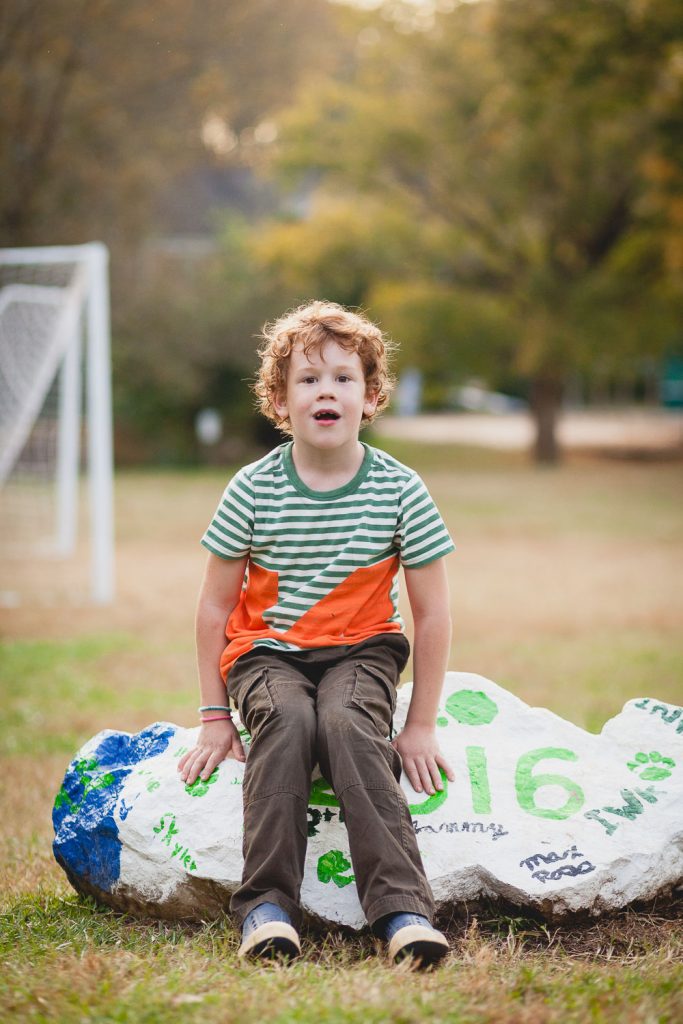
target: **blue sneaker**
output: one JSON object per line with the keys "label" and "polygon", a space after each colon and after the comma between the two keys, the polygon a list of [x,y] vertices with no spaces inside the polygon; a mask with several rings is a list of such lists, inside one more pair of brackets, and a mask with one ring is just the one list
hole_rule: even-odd
{"label": "blue sneaker", "polygon": [[413,913],[399,912],[388,915],[378,923],[388,946],[388,956],[396,963],[406,958],[412,958],[415,966],[422,969],[435,965],[447,955],[449,946],[445,936],[431,925],[426,917]]}
{"label": "blue sneaker", "polygon": [[238,951],[238,956],[245,957],[247,956],[266,959],[283,958],[292,958],[300,955],[301,951],[298,934],[291,924],[291,920],[288,914],[278,906],[269,902],[264,902],[252,910],[246,917],[242,926],[242,942]]}

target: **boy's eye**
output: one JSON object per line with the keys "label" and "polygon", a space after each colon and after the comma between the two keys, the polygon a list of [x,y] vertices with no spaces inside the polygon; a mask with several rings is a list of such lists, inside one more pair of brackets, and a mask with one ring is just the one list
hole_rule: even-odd
{"label": "boy's eye", "polygon": [[339,375],[338,380],[341,382],[347,382],[351,380],[351,378],[347,375],[341,374],[343,375]]}

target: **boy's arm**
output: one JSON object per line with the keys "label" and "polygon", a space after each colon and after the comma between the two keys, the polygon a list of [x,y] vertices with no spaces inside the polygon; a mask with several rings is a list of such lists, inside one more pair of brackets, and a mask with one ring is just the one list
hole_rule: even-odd
{"label": "boy's arm", "polygon": [[415,791],[432,793],[443,788],[439,767],[443,768],[451,781],[455,778],[452,769],[440,752],[436,736],[436,717],[450,650],[451,628],[448,584],[444,558],[440,558],[423,567],[404,570],[407,590],[414,622],[413,666],[414,678],[412,695],[404,729],[393,741],[393,745],[401,755],[404,770]]}
{"label": "boy's arm", "polygon": [[[196,648],[201,700],[201,705],[228,705],[226,688],[219,671],[220,659],[226,644],[225,627],[228,618],[239,601],[247,558],[227,561],[209,553],[198,600],[196,616]],[[245,753],[237,729],[230,720],[218,720],[202,724],[196,746],[179,761],[178,768],[182,780],[190,786],[199,775],[206,781],[217,765],[231,753],[239,760],[245,760]]]}

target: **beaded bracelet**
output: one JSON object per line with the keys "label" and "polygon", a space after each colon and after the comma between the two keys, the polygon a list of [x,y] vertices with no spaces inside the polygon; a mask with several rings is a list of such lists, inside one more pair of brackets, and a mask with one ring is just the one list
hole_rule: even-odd
{"label": "beaded bracelet", "polygon": [[231,709],[229,706],[221,705],[206,705],[198,707],[197,712],[202,713],[208,711],[224,711],[229,713]]}

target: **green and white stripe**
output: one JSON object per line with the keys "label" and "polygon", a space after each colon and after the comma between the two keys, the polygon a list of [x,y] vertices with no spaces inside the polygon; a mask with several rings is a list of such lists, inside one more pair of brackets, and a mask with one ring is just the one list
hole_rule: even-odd
{"label": "green and white stripe", "polygon": [[[325,492],[314,492],[301,481],[293,464],[290,441],[238,472],[229,483],[201,543],[214,554],[225,559],[239,559],[248,554],[254,563],[279,575],[278,603],[264,614],[265,622],[277,630],[288,630],[310,608],[356,570],[398,556],[405,567],[416,568],[436,560],[455,548],[441,517],[419,475],[384,452],[366,445],[364,460],[356,476],[344,487]],[[398,611],[398,586],[395,578],[391,596],[395,612],[389,621],[401,623]]]}

